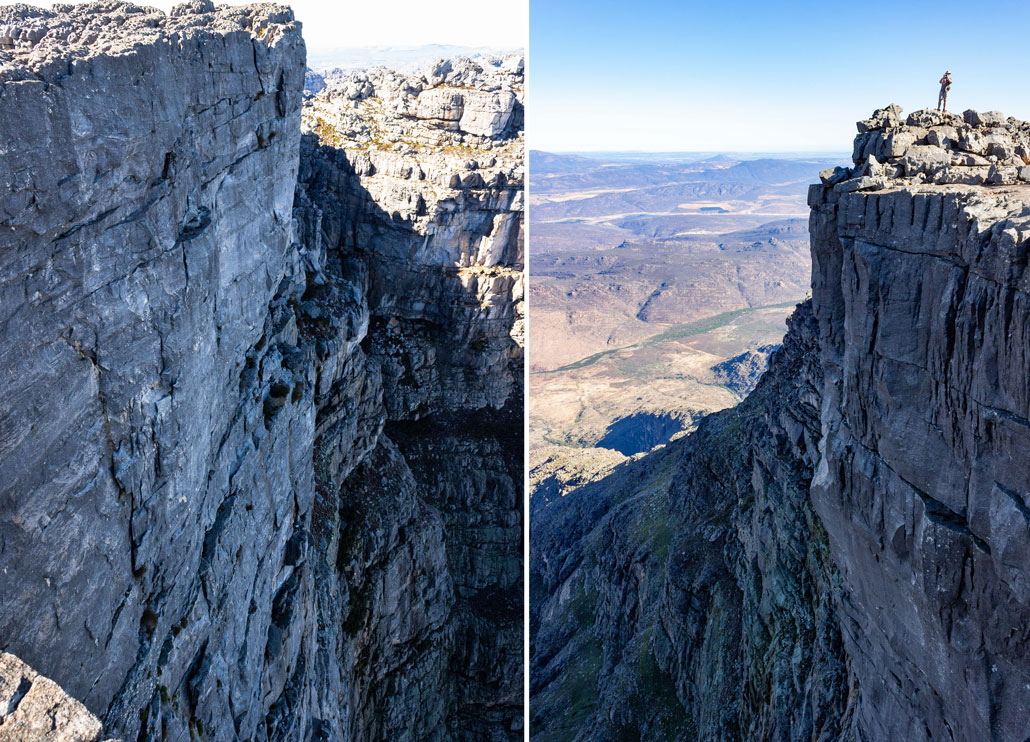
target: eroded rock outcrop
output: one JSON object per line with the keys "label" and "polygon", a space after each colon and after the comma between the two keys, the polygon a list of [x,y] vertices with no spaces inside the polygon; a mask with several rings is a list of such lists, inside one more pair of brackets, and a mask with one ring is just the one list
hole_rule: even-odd
{"label": "eroded rock outcrop", "polygon": [[[404,703],[389,686],[362,688],[356,707],[380,714],[385,706],[396,710],[388,738],[405,731],[414,709],[427,716],[421,739],[505,739],[521,736],[522,581],[521,577],[523,158],[522,121],[509,116],[504,125],[481,133],[460,132],[449,120],[419,117],[413,99],[461,84],[460,96],[471,99],[498,86],[522,95],[521,66],[510,61],[484,67],[467,60],[439,65],[419,78],[379,69],[331,80],[328,89],[306,101],[298,203],[303,204],[303,242],[320,247],[317,259],[340,281],[356,285],[368,308],[370,329],[361,347],[382,378],[387,440],[410,470],[415,494],[441,522],[445,550],[421,546],[410,553],[417,563],[435,554],[449,578],[453,605],[446,620],[425,624],[437,651],[435,663],[410,654],[400,657],[423,682],[417,687],[421,696]],[[377,487],[383,476],[376,465],[364,465],[351,477],[330,467],[329,477],[360,488]],[[439,70],[461,69],[460,76],[433,75]]]}
{"label": "eroded rock outcrop", "polygon": [[0,739],[27,742],[98,742],[102,737],[102,724],[81,703],[70,697],[53,681],[39,674],[16,657],[7,653],[0,653]]}
{"label": "eroded rock outcrop", "polygon": [[996,114],[915,112],[904,123],[894,106],[859,124],[854,167],[825,171],[810,193],[814,297],[800,307],[758,387],[736,408],[707,417],[695,433],[573,492],[536,515],[531,541],[532,732],[535,739],[807,739],[1023,740],[1030,689],[1026,634],[1030,609],[1024,554],[1030,546],[1030,470],[1020,458],[1030,447],[1030,387],[1025,367],[1030,347],[1026,265],[1030,241],[1030,187],[1017,183],[1027,158],[1025,124]]}
{"label": "eroded rock outcrop", "polygon": [[[435,212],[393,202],[361,180],[343,149],[301,134],[304,45],[289,8],[270,5],[219,8],[198,0],[164,13],[115,1],[46,10],[18,6],[0,9],[0,127],[6,138],[0,177],[10,190],[0,203],[0,357],[4,371],[0,420],[0,645],[53,679],[100,718],[106,732],[127,738],[296,739],[510,739],[520,726],[520,607],[521,351],[515,339],[521,277],[521,183],[509,181],[476,200],[444,199]],[[494,242],[483,224],[508,226]],[[515,127],[490,139],[519,141]]]}

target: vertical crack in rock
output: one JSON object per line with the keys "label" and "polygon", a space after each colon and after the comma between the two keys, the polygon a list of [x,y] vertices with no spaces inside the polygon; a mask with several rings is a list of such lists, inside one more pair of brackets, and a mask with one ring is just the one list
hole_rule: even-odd
{"label": "vertical crack in rock", "polygon": [[891,106],[858,124],[853,167],[825,170],[810,191],[813,299],[798,307],[762,381],[737,408],[705,417],[695,433],[550,502],[533,518],[531,544],[531,734],[536,740],[689,739],[866,740],[1023,740],[1030,693],[1030,603],[1028,506],[1030,474],[1020,453],[1030,449],[1030,388],[1026,371],[1030,350],[1027,256],[1030,241],[1030,125],[998,114],[916,112],[905,118]]}
{"label": "vertical crack in rock", "polygon": [[[303,101],[304,45],[290,9],[275,5],[224,7],[193,0],[169,14],[124,3],[95,3],[47,9],[0,7],[0,129],[11,136],[0,160],[0,368],[0,569],[4,576],[0,647],[44,672],[92,711],[90,731],[126,738],[508,740],[521,735],[522,67],[520,59],[440,63],[419,78],[382,71],[331,82],[323,96]],[[32,689],[8,716],[22,714]]]}

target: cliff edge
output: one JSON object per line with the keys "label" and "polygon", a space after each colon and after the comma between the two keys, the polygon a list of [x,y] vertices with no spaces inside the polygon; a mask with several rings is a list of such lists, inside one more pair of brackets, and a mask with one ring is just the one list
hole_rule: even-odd
{"label": "cliff edge", "polygon": [[904,119],[890,106],[858,125],[853,167],[828,169],[810,192],[813,298],[798,308],[764,378],[739,407],[706,417],[696,432],[550,504],[534,519],[531,543],[531,734],[538,740],[679,738],[807,740],[811,739],[1022,740],[1029,689],[1026,632],[1030,601],[1024,553],[1030,546],[1030,472],[1019,457],[1030,443],[1030,405],[1027,273],[1030,207],[1028,125],[999,114],[916,112]]}

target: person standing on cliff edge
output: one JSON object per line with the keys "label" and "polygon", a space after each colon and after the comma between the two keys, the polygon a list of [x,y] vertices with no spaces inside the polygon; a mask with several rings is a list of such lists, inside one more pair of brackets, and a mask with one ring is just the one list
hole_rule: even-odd
{"label": "person standing on cliff edge", "polygon": [[939,95],[937,110],[940,111],[946,111],[946,106],[948,93],[952,82],[950,71],[946,71],[940,81],[941,87]]}

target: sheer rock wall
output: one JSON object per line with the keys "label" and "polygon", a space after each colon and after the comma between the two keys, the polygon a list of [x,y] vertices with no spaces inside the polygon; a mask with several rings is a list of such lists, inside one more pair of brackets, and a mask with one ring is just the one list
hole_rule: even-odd
{"label": "sheer rock wall", "polygon": [[[483,202],[452,201],[422,223],[440,234],[432,271],[415,258],[426,239],[354,176],[343,151],[313,143],[301,130],[305,45],[289,8],[268,5],[220,8],[194,0],[169,14],[113,1],[40,10],[18,5],[0,9],[0,177],[10,189],[0,202],[0,572],[0,646],[52,679],[99,717],[107,734],[132,739],[511,739],[521,723],[520,637],[521,549],[521,352],[516,341],[521,281],[521,183],[507,183]],[[488,270],[456,263],[448,245],[481,245],[481,224],[494,220],[511,224]],[[479,614],[485,590],[496,609]]]}

